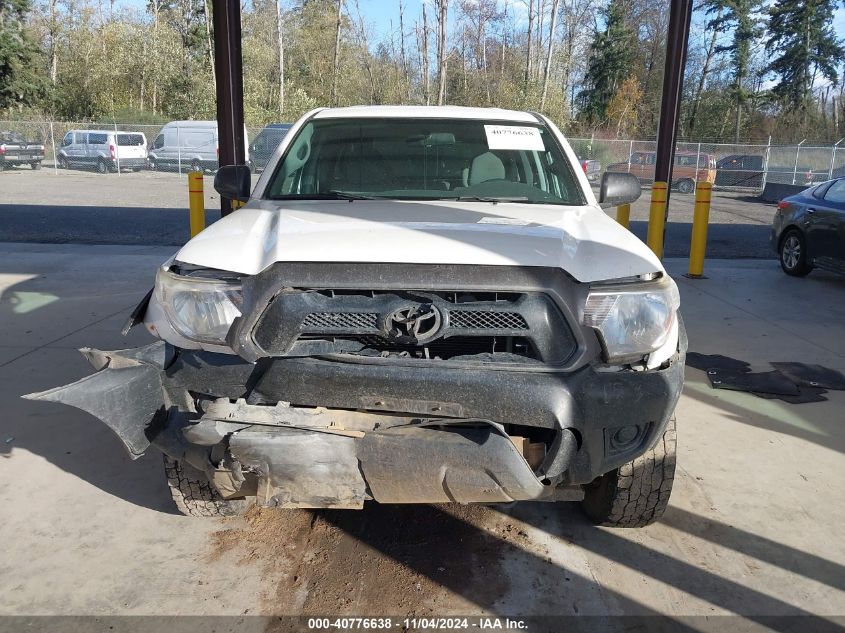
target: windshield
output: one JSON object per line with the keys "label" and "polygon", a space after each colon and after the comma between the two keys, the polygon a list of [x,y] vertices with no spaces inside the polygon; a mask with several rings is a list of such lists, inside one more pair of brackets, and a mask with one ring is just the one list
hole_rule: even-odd
{"label": "windshield", "polygon": [[2,132],[0,135],[0,141],[7,143],[24,143],[24,137],[18,133],[14,132]]}
{"label": "windshield", "polygon": [[311,121],[301,128],[277,167],[267,190],[267,197],[275,199],[354,198],[421,199],[461,199],[575,205],[585,204],[583,194],[561,148],[549,130],[541,125],[461,119],[327,119]]}

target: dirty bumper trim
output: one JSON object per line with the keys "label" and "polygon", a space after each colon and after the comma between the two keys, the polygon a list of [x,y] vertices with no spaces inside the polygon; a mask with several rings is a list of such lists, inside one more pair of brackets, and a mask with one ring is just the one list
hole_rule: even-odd
{"label": "dirty bumper trim", "polygon": [[102,420],[122,440],[133,460],[142,456],[151,443],[151,438],[155,436],[164,418],[161,373],[170,352],[162,341],[142,348],[108,352],[87,348],[79,350],[98,372],[65,386],[23,396],[27,399],[62,403],[81,409]]}

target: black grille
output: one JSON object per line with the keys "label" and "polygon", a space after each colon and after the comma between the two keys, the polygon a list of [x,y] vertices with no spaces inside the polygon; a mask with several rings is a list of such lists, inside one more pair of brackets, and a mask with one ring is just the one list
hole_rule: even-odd
{"label": "black grille", "polygon": [[321,331],[332,330],[369,329],[375,330],[377,327],[377,313],[330,312],[314,312],[307,315],[301,325],[301,330],[317,330]]}
{"label": "black grille", "polygon": [[528,339],[517,337],[459,336],[442,339],[420,346],[399,344],[394,341],[377,336],[364,336],[357,339],[368,349],[380,352],[381,356],[394,356],[398,355],[413,358],[447,359],[481,355],[489,356],[488,360],[520,360],[530,360],[538,358]]}
{"label": "black grille", "polygon": [[519,313],[513,312],[486,311],[452,310],[449,314],[450,327],[457,329],[506,330],[525,330],[529,329],[526,321]]}
{"label": "black grille", "polygon": [[[577,350],[577,343],[565,318],[549,295],[541,292],[398,291],[342,290],[300,290],[288,289],[273,297],[252,330],[252,339],[262,355],[271,356],[315,356],[334,354],[415,358],[508,363],[538,362],[557,365],[563,362]],[[396,337],[396,322],[390,317],[404,310],[430,305],[444,316],[442,327],[433,337],[421,343],[410,337]]]}

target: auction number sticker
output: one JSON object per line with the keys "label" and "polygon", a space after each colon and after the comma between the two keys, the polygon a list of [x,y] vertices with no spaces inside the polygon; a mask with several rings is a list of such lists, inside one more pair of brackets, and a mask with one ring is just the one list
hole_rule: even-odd
{"label": "auction number sticker", "polygon": [[489,150],[516,150],[545,151],[543,140],[539,129],[535,127],[525,126],[491,125],[484,125]]}

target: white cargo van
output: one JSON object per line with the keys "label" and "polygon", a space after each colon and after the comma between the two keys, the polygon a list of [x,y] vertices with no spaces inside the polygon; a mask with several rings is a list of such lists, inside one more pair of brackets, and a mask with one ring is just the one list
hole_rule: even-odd
{"label": "white cargo van", "polygon": [[[148,165],[152,170],[189,171],[215,171],[218,167],[219,152],[218,147],[218,127],[216,121],[173,121],[164,126],[154,140],[148,154]],[[245,152],[248,152],[246,127],[244,128]]]}
{"label": "white cargo van", "polygon": [[139,171],[145,166],[147,158],[147,140],[144,133],[114,130],[69,130],[63,138],[62,145],[57,155],[57,160],[59,168],[81,167],[94,168],[102,174],[128,169]]}

